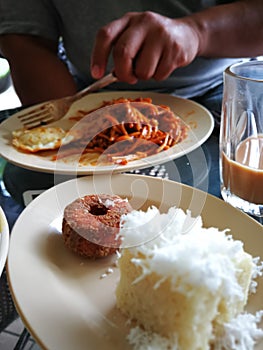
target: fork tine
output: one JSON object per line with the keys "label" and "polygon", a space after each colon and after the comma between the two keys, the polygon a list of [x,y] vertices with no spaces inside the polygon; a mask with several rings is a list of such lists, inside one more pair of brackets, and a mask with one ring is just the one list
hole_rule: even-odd
{"label": "fork tine", "polygon": [[52,116],[47,110],[45,114],[40,114],[31,118],[27,120],[23,121],[23,126],[29,129],[34,127],[48,124],[54,121],[54,116]]}
{"label": "fork tine", "polygon": [[42,122],[39,122],[28,124],[23,125],[26,130],[30,130],[38,127],[45,126],[49,123],[47,121],[46,123],[41,121]]}
{"label": "fork tine", "polygon": [[25,123],[30,123],[31,121],[38,120],[50,115],[50,111],[46,110],[42,110],[44,111],[38,111],[37,113],[33,113],[29,115],[26,115],[20,118],[21,117],[18,117],[21,123],[22,121],[23,125]]}
{"label": "fork tine", "polygon": [[23,127],[27,130],[33,129],[38,127],[45,126],[50,123],[48,122],[41,122],[43,121],[39,122],[28,124],[23,125]]}
{"label": "fork tine", "polygon": [[39,107],[32,109],[32,110],[19,115],[18,118],[19,119],[22,121],[23,120],[27,120],[33,117],[35,116],[33,115],[39,115],[37,114],[43,113],[43,111],[47,108],[44,106],[39,106]]}
{"label": "fork tine", "polygon": [[50,116],[51,118],[52,116],[48,110],[47,111],[39,112],[33,115],[33,113],[30,117],[26,117],[22,119],[19,118],[19,119],[23,124],[28,123],[29,123],[43,119]]}
{"label": "fork tine", "polygon": [[54,120],[54,118],[50,116],[49,118],[42,118],[37,120],[31,121],[27,123],[25,123],[22,125],[28,129],[30,129],[40,126],[44,126],[50,123]]}

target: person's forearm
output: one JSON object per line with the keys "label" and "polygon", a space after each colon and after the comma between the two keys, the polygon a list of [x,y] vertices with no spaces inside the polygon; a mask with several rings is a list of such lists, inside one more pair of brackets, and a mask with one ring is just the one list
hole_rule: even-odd
{"label": "person's forearm", "polygon": [[263,0],[245,0],[210,8],[183,19],[183,21],[189,21],[191,25],[196,26],[200,42],[198,55],[208,57],[249,57],[263,55]]}
{"label": "person's forearm", "polygon": [[45,101],[70,95],[76,93],[76,87],[72,79],[62,62],[58,62],[50,64],[47,62],[40,62],[36,64],[29,57],[30,65],[21,63],[14,62],[11,66],[12,78],[15,89],[23,105],[29,105]]}
{"label": "person's forearm", "polygon": [[52,50],[44,45],[37,45],[35,38],[29,38],[25,36],[11,35],[0,37],[0,45],[2,53],[9,61],[13,83],[16,91],[23,105],[31,105],[40,102],[73,94],[76,92],[76,86],[73,79],[64,63],[60,61],[56,54],[56,49]]}

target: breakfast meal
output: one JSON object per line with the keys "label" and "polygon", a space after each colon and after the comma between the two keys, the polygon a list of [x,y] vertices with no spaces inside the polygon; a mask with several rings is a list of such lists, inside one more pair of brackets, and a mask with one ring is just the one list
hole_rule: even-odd
{"label": "breakfast meal", "polygon": [[140,98],[134,99],[121,98],[109,101],[105,101],[97,108],[91,111],[80,111],[75,115],[68,118],[73,123],[69,130],[65,130],[61,127],[52,125],[38,127],[31,129],[20,129],[13,132],[12,144],[18,149],[25,152],[42,154],[44,156],[43,151],[53,150],[52,160],[62,160],[66,161],[76,156],[80,164],[115,164],[124,165],[130,161],[146,157],[166,150],[184,140],[187,136],[189,126],[167,106],[153,104],[151,98]]}
{"label": "breakfast meal", "polygon": [[62,235],[65,245],[73,252],[81,256],[91,258],[100,258],[108,256],[116,252],[120,245],[120,239],[117,239],[117,235],[119,231],[120,219],[122,215],[130,212],[132,208],[127,200],[116,195],[96,194],[92,195],[89,195],[79,198],[68,204],[64,210],[64,213],[62,227]]}
{"label": "breakfast meal", "polygon": [[121,228],[119,234],[122,240],[120,254],[118,261],[120,276],[116,291],[116,301],[118,309],[131,321],[131,329],[127,339],[135,349],[157,349],[198,350],[218,349],[252,350],[257,338],[263,335],[263,330],[256,328],[263,314],[261,310],[254,316],[243,311],[247,302],[249,293],[255,291],[256,283],[255,278],[262,275],[262,263],[256,258],[244,251],[242,241],[234,240],[227,230],[221,231],[212,227],[204,228],[201,217],[193,218],[190,213],[174,207],[170,208],[167,213],[160,213],[156,207],[151,207],[146,211],[133,211],[124,215],[121,220]]}

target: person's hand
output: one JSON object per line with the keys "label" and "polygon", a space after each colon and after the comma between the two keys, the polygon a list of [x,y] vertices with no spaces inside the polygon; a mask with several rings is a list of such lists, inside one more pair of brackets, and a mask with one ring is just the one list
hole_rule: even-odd
{"label": "person's hand", "polygon": [[199,49],[199,37],[198,30],[189,21],[182,19],[171,19],[152,12],[134,13],[125,13],[125,15],[101,28],[96,35],[95,43],[91,59],[91,73],[94,78],[98,79],[104,75],[110,54],[112,51],[114,62],[114,71],[119,80],[125,82],[132,84],[136,83],[138,79],[145,80],[149,79],[162,80],[166,79],[176,68],[188,65],[197,56]]}

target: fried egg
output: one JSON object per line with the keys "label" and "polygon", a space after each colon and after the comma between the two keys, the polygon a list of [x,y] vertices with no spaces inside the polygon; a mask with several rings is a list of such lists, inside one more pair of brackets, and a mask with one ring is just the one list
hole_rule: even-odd
{"label": "fried egg", "polygon": [[12,140],[12,144],[19,149],[33,153],[40,151],[47,150],[53,150],[57,149],[62,145],[70,143],[74,140],[74,136],[63,129],[59,127],[44,127],[40,126],[42,127],[38,127],[31,129],[21,129],[17,130],[12,133],[13,138]]}

